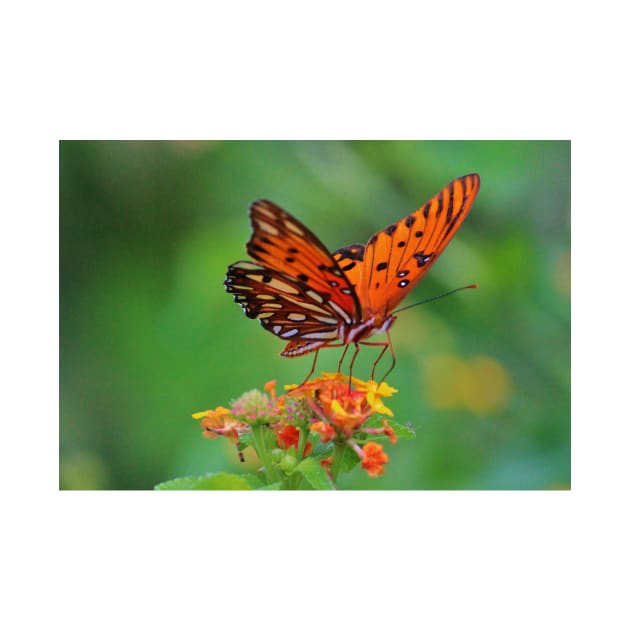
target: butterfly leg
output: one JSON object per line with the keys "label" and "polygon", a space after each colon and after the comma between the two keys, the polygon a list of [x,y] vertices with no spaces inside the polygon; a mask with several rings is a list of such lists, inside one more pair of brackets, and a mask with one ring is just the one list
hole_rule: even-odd
{"label": "butterfly leg", "polygon": [[390,350],[392,357],[392,363],[388,371],[384,374],[379,383],[379,385],[384,381],[387,376],[391,373],[394,368],[396,364],[396,358],[391,339],[390,335],[389,330],[386,331],[387,339],[387,344]]}
{"label": "butterfly leg", "polygon": [[396,361],[395,355],[388,330],[386,332],[388,338],[387,342],[361,342],[365,345],[377,347],[382,347],[382,349],[374,363],[372,369],[371,376],[371,380],[374,380],[376,366],[380,361],[387,349],[389,348],[393,359],[392,364],[389,369],[381,379],[379,382],[379,384],[383,382],[386,376],[388,376],[394,368]]}
{"label": "butterfly leg", "polygon": [[355,361],[360,349],[360,345],[357,343],[355,343],[355,349],[351,362],[350,361],[349,371],[348,375],[349,375],[348,390],[350,393],[352,381],[352,374],[353,368]]}
{"label": "butterfly leg", "polygon": [[338,373],[341,373],[342,364],[346,354],[349,347],[349,345],[345,345],[344,349],[339,361],[338,366]]}
{"label": "butterfly leg", "polygon": [[314,358],[310,372],[309,372],[304,380],[300,386],[304,385],[309,379],[312,375],[314,373],[317,360],[318,357],[319,349],[317,349],[314,354]]}
{"label": "butterfly leg", "polygon": [[387,342],[360,342],[364,345],[374,347],[382,347],[382,349],[374,363],[372,368],[371,375],[371,380],[374,380],[374,376],[376,367],[389,345]]}

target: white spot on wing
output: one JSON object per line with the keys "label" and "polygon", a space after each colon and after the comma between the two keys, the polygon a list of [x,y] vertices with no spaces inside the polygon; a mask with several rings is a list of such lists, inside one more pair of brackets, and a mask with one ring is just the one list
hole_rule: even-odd
{"label": "white spot on wing", "polygon": [[261,230],[270,234],[274,236],[276,236],[280,233],[276,227],[258,219],[257,223],[257,227]]}
{"label": "white spot on wing", "polygon": [[304,236],[304,232],[293,222],[288,220],[285,220],[284,224],[287,229],[296,234],[300,236]]}
{"label": "white spot on wing", "polygon": [[305,302],[300,300],[293,299],[285,295],[284,299],[297,305],[302,308],[310,310],[315,312],[325,314],[323,315],[329,314],[329,312],[309,302]]}
{"label": "white spot on wing", "polygon": [[276,279],[272,279],[268,284],[268,285],[279,291],[292,294],[298,294],[298,290],[292,286],[288,284]]}
{"label": "white spot on wing", "polygon": [[322,323],[329,324],[337,324],[338,320],[334,318],[328,317],[319,316],[315,315],[314,318],[318,321]]}
{"label": "white spot on wing", "polygon": [[330,306],[349,324],[353,322],[349,314],[347,313],[339,306],[333,301],[331,301],[327,303]]}
{"label": "white spot on wing", "polygon": [[257,264],[246,261],[241,261],[232,265],[234,268],[239,269],[252,271],[256,270],[257,271],[262,271],[264,268]]}
{"label": "white spot on wing", "polygon": [[305,320],[306,320],[306,315],[305,315],[301,313],[289,313],[286,318],[292,321],[301,322]]}
{"label": "white spot on wing", "polygon": [[271,219],[275,219],[275,215],[273,211],[265,207],[264,205],[260,204],[256,204],[255,208],[257,212]]}
{"label": "white spot on wing", "polygon": [[307,290],[305,295],[307,295],[316,301],[320,303],[323,303],[323,298],[320,294],[315,291],[311,290]]}
{"label": "white spot on wing", "polygon": [[336,331],[323,331],[319,332],[313,332],[304,334],[302,337],[308,339],[336,339],[338,336]]}
{"label": "white spot on wing", "polygon": [[297,328],[295,328],[281,334],[280,336],[283,338],[288,338],[292,337],[298,333],[299,332]]}

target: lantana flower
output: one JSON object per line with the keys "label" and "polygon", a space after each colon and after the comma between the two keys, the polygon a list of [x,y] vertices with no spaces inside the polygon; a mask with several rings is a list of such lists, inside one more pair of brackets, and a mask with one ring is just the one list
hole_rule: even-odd
{"label": "lantana flower", "polygon": [[[398,391],[386,384],[352,378],[339,373],[323,373],[322,375],[300,385],[287,387],[287,393],[277,397],[275,380],[267,382],[262,390],[250,390],[232,402],[229,408],[221,407],[194,414],[193,418],[200,420],[204,436],[214,439],[219,436],[227,437],[241,450],[241,435],[252,433],[249,441],[258,453],[268,477],[276,483],[280,475],[294,469],[299,460],[306,458],[313,450],[313,440],[308,437],[317,435],[322,444],[330,443],[334,445],[333,454],[319,460],[322,466],[334,480],[339,471],[344,443],[355,451],[368,475],[375,477],[384,474],[388,458],[381,445],[366,440],[366,435],[383,435],[388,437],[391,443],[396,443],[396,434],[383,417],[380,422],[368,421],[375,414],[394,415],[382,400],[391,396]],[[262,434],[273,430],[278,448],[286,452],[282,457],[268,453],[267,439]],[[287,456],[295,460],[290,467],[285,465]]]}
{"label": "lantana flower", "polygon": [[363,433],[388,435],[391,443],[396,443],[395,433],[384,419],[381,427],[365,426],[366,421],[377,412],[392,417],[394,413],[384,405],[382,399],[393,395],[397,390],[384,383],[379,384],[374,381],[363,381],[337,373],[325,373],[321,376],[289,390],[287,397],[302,399],[307,402],[318,419],[311,425],[311,431],[319,433],[322,442],[335,441],[339,442],[347,441],[362,459],[362,466],[372,477],[384,474],[384,465],[389,460],[381,446],[374,443],[367,443],[362,449],[357,440],[357,434]]}

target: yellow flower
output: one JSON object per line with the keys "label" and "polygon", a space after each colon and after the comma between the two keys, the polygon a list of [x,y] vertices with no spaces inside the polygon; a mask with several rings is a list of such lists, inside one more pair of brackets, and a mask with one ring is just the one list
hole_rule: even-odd
{"label": "yellow flower", "polygon": [[379,384],[372,380],[364,382],[353,379],[357,390],[362,391],[366,393],[366,400],[373,412],[387,415],[393,417],[393,412],[382,403],[382,398],[389,397],[399,391],[383,382]]}

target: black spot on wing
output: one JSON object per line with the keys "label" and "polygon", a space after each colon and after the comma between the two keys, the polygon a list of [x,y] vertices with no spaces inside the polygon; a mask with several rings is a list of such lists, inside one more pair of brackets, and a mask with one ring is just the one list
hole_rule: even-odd
{"label": "black spot on wing", "polygon": [[412,256],[416,259],[418,267],[422,267],[424,266],[430,261],[431,257],[430,255],[425,255],[424,252],[419,252],[415,254]]}
{"label": "black spot on wing", "polygon": [[348,259],[356,261],[363,261],[365,246],[361,244],[353,244],[351,245],[340,248],[333,252],[333,256],[338,260],[341,258]]}

